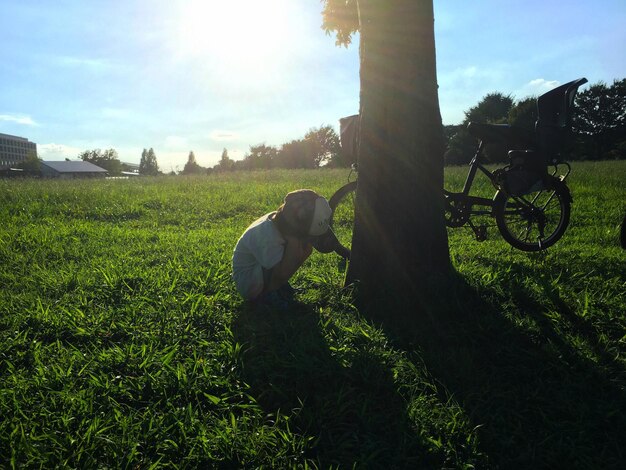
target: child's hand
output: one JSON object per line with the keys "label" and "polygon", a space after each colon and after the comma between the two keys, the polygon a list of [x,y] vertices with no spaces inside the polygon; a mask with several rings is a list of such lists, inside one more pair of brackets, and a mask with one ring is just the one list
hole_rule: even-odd
{"label": "child's hand", "polygon": [[309,241],[297,237],[285,236],[286,245],[283,257],[279,263],[272,268],[272,275],[269,283],[264,290],[271,291],[278,288],[288,281],[297,270],[306,260],[311,255],[313,247]]}
{"label": "child's hand", "polygon": [[292,259],[299,261],[298,265],[302,263],[311,255],[313,249],[312,245],[308,239],[303,239],[296,237],[289,236],[286,237],[287,245],[286,250],[289,254]]}

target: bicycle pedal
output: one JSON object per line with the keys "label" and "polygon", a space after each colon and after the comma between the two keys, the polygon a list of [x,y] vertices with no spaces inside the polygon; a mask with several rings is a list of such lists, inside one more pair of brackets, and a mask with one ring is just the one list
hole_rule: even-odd
{"label": "bicycle pedal", "polygon": [[488,239],[487,232],[487,227],[485,226],[479,226],[474,229],[476,240],[480,242],[486,241]]}

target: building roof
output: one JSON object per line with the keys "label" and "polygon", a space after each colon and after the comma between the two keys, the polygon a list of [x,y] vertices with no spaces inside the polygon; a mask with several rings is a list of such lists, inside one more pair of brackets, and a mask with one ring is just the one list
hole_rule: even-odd
{"label": "building roof", "polygon": [[29,140],[23,137],[0,133],[0,137],[4,138],[8,138],[14,140],[18,140],[26,142]]}
{"label": "building roof", "polygon": [[108,171],[90,162],[84,161],[43,161],[42,164],[60,173],[106,173]]}

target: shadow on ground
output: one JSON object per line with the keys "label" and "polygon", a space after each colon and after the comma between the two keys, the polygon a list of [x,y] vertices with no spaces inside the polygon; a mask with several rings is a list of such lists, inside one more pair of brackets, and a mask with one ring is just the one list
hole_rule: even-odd
{"label": "shadow on ground", "polygon": [[[545,295],[550,296],[559,322],[551,320],[523,284],[510,286],[516,292],[512,298],[489,292],[478,292],[460,276],[454,275],[422,290],[410,311],[400,308],[401,316],[390,316],[397,309],[376,307],[361,309],[361,313],[371,321],[382,325],[386,333],[403,350],[420,352],[429,371],[447,392],[461,404],[475,426],[479,426],[480,448],[488,455],[491,467],[504,469],[529,468],[572,469],[623,468],[626,451],[626,406],[624,370],[602,347],[594,327],[571,311],[555,291],[544,285]],[[516,309],[533,320],[533,328],[504,314],[501,302],[506,297],[516,305],[505,307],[509,312]],[[574,347],[561,330],[564,324],[570,337],[588,344],[588,348]],[[529,278],[533,273],[519,272],[519,279]],[[590,349],[596,354],[582,353]]]}
{"label": "shadow on ground", "polygon": [[338,467],[351,469],[356,462],[360,468],[440,468],[425,449],[423,439],[414,432],[408,420],[406,402],[397,394],[390,368],[368,352],[356,350],[347,363],[342,364],[332,352],[321,331],[321,316],[305,305],[299,305],[294,311],[286,312],[242,310],[233,325],[233,331],[237,342],[244,345],[243,378],[251,387],[251,393],[268,413],[280,412],[289,417],[294,430],[301,434],[315,438],[306,457],[316,462],[320,468]]}

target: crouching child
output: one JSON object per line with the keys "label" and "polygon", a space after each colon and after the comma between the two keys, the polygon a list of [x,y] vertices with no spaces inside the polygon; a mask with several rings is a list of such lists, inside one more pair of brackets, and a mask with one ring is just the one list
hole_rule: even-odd
{"label": "crouching child", "polygon": [[282,309],[287,308],[293,299],[294,290],[289,283],[290,279],[311,254],[314,246],[324,252],[332,251],[338,242],[329,225],[332,211],[327,200],[312,190],[302,189],[287,194],[282,205],[275,211],[264,215],[252,223],[238,240],[233,253],[233,277],[238,291],[243,298],[256,304]]}

